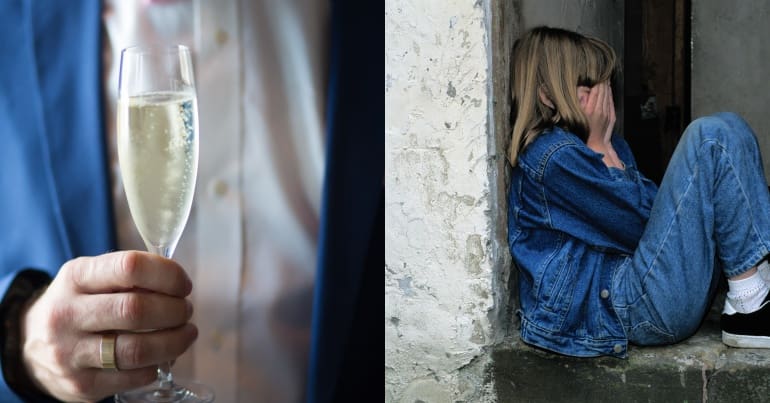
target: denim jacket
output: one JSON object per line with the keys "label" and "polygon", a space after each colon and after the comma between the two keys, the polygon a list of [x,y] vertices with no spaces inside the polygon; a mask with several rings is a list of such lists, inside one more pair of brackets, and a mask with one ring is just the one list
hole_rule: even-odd
{"label": "denim jacket", "polygon": [[625,357],[628,343],[623,327],[613,307],[610,293],[612,278],[618,268],[628,263],[643,233],[657,190],[657,186],[637,171],[632,153],[626,142],[617,136],[613,137],[613,147],[625,165],[625,169],[609,168],[602,162],[602,155],[592,150],[577,136],[557,127],[545,131],[523,150],[512,173],[508,215],[508,240],[511,254],[520,272],[519,278],[521,337],[524,342],[567,355],[584,357],[606,355]]}

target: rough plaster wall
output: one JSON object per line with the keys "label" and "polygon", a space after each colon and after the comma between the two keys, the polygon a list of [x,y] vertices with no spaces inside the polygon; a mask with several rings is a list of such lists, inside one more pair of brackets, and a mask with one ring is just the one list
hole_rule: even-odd
{"label": "rough plaster wall", "polygon": [[413,402],[419,400],[426,402],[481,401],[485,399],[483,368],[478,359],[493,337],[488,314],[493,308],[492,282],[493,270],[488,248],[491,232],[488,211],[490,207],[488,140],[488,66],[485,12],[488,2],[460,0],[387,0],[385,11],[386,200],[385,279],[385,401]]}
{"label": "rough plaster wall", "polygon": [[770,12],[770,2],[762,0],[743,0],[735,3],[718,0],[693,0],[692,7],[692,117],[695,118],[719,111],[733,111],[742,115],[753,128],[757,135],[762,151],[766,178],[770,173],[770,122],[767,118],[770,87],[766,66],[770,56],[770,27],[767,23]]}

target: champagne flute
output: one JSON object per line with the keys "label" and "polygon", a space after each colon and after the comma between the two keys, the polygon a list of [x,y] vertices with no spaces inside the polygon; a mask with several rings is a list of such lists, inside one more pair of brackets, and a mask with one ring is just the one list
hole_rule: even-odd
{"label": "champagne flute", "polygon": [[[117,115],[118,154],[125,191],[133,220],[149,251],[170,259],[189,217],[195,186],[198,161],[198,122],[197,103],[190,50],[184,45],[150,47],[128,47],[121,52]],[[117,402],[213,402],[213,391],[206,386],[195,382],[175,383],[170,370],[170,363],[159,365],[157,380],[151,385],[116,395]]]}

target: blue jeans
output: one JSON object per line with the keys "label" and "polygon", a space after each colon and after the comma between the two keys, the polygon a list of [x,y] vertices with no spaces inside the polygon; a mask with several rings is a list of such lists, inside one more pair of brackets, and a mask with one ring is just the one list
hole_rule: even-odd
{"label": "blue jeans", "polygon": [[695,332],[710,306],[721,272],[729,278],[743,273],[759,263],[770,251],[770,195],[763,172],[763,165],[755,135],[745,121],[735,114],[722,113],[696,120],[688,126],[671,159],[652,208],[651,215],[637,249],[629,261],[617,269],[612,280],[614,308],[619,316],[630,342],[640,345],[668,344],[687,338]]}

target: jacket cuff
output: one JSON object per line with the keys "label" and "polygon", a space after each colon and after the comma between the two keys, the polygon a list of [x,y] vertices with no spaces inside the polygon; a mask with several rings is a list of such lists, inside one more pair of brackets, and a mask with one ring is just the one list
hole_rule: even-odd
{"label": "jacket cuff", "polygon": [[0,335],[0,363],[4,380],[8,388],[26,401],[46,402],[55,400],[38,390],[25,370],[20,343],[21,327],[21,315],[28,301],[40,291],[44,290],[51,280],[50,276],[45,272],[37,270],[21,270],[14,278],[0,302],[0,320],[3,326],[3,331]]}

